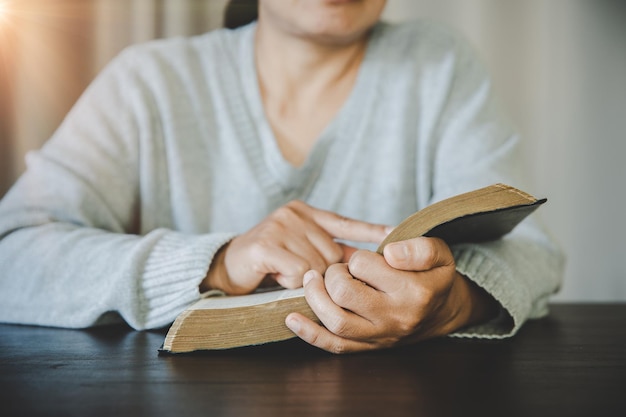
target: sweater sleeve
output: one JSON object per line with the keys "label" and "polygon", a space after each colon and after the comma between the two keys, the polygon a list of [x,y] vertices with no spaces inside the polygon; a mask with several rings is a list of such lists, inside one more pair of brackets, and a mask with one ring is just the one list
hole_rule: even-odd
{"label": "sweater sleeve", "polygon": [[141,126],[150,124],[149,99],[137,93],[140,83],[133,71],[134,59],[131,51],[127,51],[107,67],[84,93],[52,138],[41,149],[27,155],[27,170],[0,203],[0,322],[81,328],[123,318],[134,329],[156,328],[171,323],[179,312],[199,297],[199,284],[205,276],[215,252],[233,236],[226,234],[186,234],[163,228],[141,233],[139,161],[139,135],[146,135]]}
{"label": "sweater sleeve", "polygon": [[[486,71],[469,46],[456,39],[454,51],[447,57],[446,64],[451,70],[445,97],[432,138],[435,144],[430,147],[431,192],[428,204],[462,192],[498,182],[502,182],[528,190],[521,168],[520,138],[494,98],[492,86]],[[458,271],[492,295],[501,307],[499,316],[490,322],[458,332],[454,336],[484,337],[494,338],[514,335],[527,319],[547,315],[549,297],[560,288],[563,271],[563,255],[534,213],[503,239],[491,243],[458,245],[452,248]]]}

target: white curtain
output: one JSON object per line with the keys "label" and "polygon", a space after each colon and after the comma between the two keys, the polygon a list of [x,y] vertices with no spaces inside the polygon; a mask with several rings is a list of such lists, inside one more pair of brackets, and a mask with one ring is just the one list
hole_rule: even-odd
{"label": "white curtain", "polygon": [[221,26],[225,0],[0,0],[4,6],[0,16],[0,198],[24,168],[24,154],[30,150],[39,148],[51,135],[83,90],[106,63],[127,45],[156,38],[197,34]]}
{"label": "white curtain", "polygon": [[196,34],[221,26],[223,11],[227,0],[93,0],[97,25],[96,39],[97,59],[97,65],[102,66],[116,53],[125,46],[131,43],[141,42],[156,38]]}

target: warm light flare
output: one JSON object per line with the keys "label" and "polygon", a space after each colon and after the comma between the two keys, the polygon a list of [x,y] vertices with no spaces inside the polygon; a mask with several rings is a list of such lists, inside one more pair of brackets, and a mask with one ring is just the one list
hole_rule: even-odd
{"label": "warm light flare", "polygon": [[4,1],[0,0],[0,23],[5,18],[8,12],[8,4]]}
{"label": "warm light flare", "polygon": [[3,25],[4,26],[8,23],[9,17],[11,13],[9,0],[0,0],[0,29],[3,29]]}

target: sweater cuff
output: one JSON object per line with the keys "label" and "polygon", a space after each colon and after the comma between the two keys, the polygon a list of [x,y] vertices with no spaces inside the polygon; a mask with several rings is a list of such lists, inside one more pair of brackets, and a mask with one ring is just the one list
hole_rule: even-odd
{"label": "sweater cuff", "polygon": [[236,235],[228,233],[204,235],[189,235],[170,231],[166,231],[154,245],[146,261],[140,284],[140,297],[141,309],[144,313],[144,328],[155,328],[164,326],[172,323],[178,314],[200,298],[199,285],[206,275],[215,254],[221,247],[232,239]]}
{"label": "sweater cuff", "polygon": [[476,246],[462,246],[453,250],[457,271],[471,280],[493,297],[500,305],[499,313],[496,317],[487,322],[464,328],[449,335],[455,337],[467,337],[497,339],[505,338],[513,336],[527,319],[530,313],[530,296],[525,288],[515,279],[515,275],[511,269],[504,264],[496,262]]}

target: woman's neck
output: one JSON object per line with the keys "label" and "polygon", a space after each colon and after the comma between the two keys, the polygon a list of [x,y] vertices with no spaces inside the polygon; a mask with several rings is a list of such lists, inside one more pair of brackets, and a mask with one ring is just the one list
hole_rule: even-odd
{"label": "woman's neck", "polygon": [[348,45],[335,46],[325,45],[279,32],[268,25],[264,27],[261,21],[257,27],[255,42],[257,75],[266,116],[272,128],[279,147],[285,159],[296,167],[303,164],[316,140],[329,123],[333,120],[350,94],[356,81],[359,68],[365,54],[367,42],[366,36]]}
{"label": "woman's neck", "polygon": [[367,42],[366,36],[347,45],[326,45],[281,32],[270,25],[264,25],[259,21],[255,40],[256,56],[256,64],[259,80],[263,89],[275,98],[281,97],[290,101],[299,98],[307,98],[314,99],[320,94],[347,82],[353,81],[357,73],[365,53]]}

